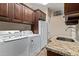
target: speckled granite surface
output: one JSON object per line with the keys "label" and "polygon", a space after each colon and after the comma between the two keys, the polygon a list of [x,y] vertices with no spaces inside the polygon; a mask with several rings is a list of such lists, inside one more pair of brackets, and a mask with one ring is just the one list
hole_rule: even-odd
{"label": "speckled granite surface", "polygon": [[60,54],[66,56],[64,55],[69,56],[79,56],[79,43],[77,42],[70,42],[64,41],[56,40],[56,37],[50,39],[51,41],[51,43],[50,41],[46,47],[48,51],[49,50],[56,53]]}

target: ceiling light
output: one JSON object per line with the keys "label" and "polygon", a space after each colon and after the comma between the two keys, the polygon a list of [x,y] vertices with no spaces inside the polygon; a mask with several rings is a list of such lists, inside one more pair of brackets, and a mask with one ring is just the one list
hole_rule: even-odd
{"label": "ceiling light", "polygon": [[43,5],[47,5],[49,3],[40,3]]}

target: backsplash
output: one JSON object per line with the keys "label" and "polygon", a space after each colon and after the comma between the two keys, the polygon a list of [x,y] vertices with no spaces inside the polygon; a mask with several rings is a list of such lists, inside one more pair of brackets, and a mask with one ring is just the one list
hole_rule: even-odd
{"label": "backsplash", "polygon": [[77,42],[76,37],[76,33],[77,29],[76,31],[76,25],[70,25],[72,26],[71,30],[72,34],[72,38],[76,41],[74,42]]}
{"label": "backsplash", "polygon": [[[76,39],[79,43],[79,24],[77,24],[76,27]],[[78,21],[78,23],[79,23],[79,22]]]}
{"label": "backsplash", "polygon": [[21,24],[15,23],[5,22],[1,22],[0,20],[0,30],[31,30],[31,25]]}
{"label": "backsplash", "polygon": [[79,24],[71,26],[75,28],[72,28],[72,38],[75,39],[76,42],[79,42]]}

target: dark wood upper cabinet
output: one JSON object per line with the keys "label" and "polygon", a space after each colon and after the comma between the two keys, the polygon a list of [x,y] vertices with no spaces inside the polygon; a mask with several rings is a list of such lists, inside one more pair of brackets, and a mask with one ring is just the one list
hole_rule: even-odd
{"label": "dark wood upper cabinet", "polygon": [[11,20],[8,18],[8,4],[6,3],[0,3],[0,21],[6,21],[4,22],[9,21]]}
{"label": "dark wood upper cabinet", "polygon": [[65,15],[74,14],[75,13],[79,13],[79,3],[64,3],[64,11]]}
{"label": "dark wood upper cabinet", "polygon": [[32,23],[36,22],[35,21],[35,12],[33,12],[32,15]]}
{"label": "dark wood upper cabinet", "polygon": [[23,23],[28,23],[32,24],[33,22],[34,16],[33,12],[34,14],[34,10],[33,10],[28,7],[25,7],[24,5],[24,14]]}
{"label": "dark wood upper cabinet", "polygon": [[4,20],[5,21],[9,21],[19,23],[23,23],[28,24],[26,23],[30,24],[34,23],[35,17],[34,10],[27,6],[21,3],[0,3],[0,20],[3,21]]}
{"label": "dark wood upper cabinet", "polygon": [[0,3],[0,16],[7,17],[8,15],[8,4],[6,3]]}
{"label": "dark wood upper cabinet", "polygon": [[28,11],[28,9],[29,8],[25,7],[22,9],[24,10],[23,17],[23,23],[27,23],[28,21],[28,13],[27,15]]}
{"label": "dark wood upper cabinet", "polygon": [[21,4],[17,3],[15,3],[14,6],[14,20],[12,21],[18,22],[22,22],[23,18],[23,6]]}
{"label": "dark wood upper cabinet", "polygon": [[28,18],[30,22],[33,22],[33,13],[34,11],[30,9],[28,9],[28,13],[29,11],[28,16],[30,18]]}
{"label": "dark wood upper cabinet", "polygon": [[14,3],[8,3],[8,17],[12,19],[14,19]]}
{"label": "dark wood upper cabinet", "polygon": [[79,3],[65,3],[64,6],[64,8],[65,20],[66,25],[74,25],[78,24],[79,14]]}

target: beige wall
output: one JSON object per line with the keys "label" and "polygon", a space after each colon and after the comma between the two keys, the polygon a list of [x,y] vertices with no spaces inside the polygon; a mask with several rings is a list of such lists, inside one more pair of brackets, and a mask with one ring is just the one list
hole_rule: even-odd
{"label": "beige wall", "polygon": [[51,14],[51,17],[49,21],[48,20],[48,25],[49,29],[48,27],[49,38],[56,36],[62,36],[67,37],[71,37],[72,33],[71,35],[71,29],[68,29],[66,32],[65,29],[67,29],[68,26],[65,25],[65,18],[63,18],[63,15],[57,16],[53,16],[53,11]]}

